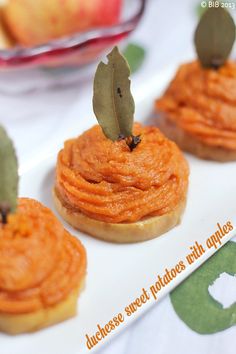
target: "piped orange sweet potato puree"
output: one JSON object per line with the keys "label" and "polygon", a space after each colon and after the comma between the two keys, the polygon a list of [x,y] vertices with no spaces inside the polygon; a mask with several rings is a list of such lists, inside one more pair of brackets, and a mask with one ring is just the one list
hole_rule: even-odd
{"label": "piped orange sweet potato puree", "polygon": [[181,65],[175,77],[162,97],[156,101],[156,108],[158,112],[163,112],[165,116],[176,124],[185,131],[206,144],[210,146],[220,147],[232,150],[236,150],[236,63],[229,61],[217,70],[211,69],[203,69],[198,61],[193,62]]}
{"label": "piped orange sweet potato puree", "polygon": [[113,142],[105,137],[100,127],[96,125],[77,138],[66,141],[63,149],[59,152],[56,177],[56,191],[63,203],[69,208],[78,210],[91,218],[111,223],[134,222],[146,217],[162,215],[173,211],[180,202],[185,199],[188,182],[188,176],[189,172],[187,163],[177,146],[169,140],[156,127],[145,127],[139,124],[134,124],[134,135],[141,135],[141,143],[131,152],[125,141],[123,140]]}
{"label": "piped orange sweet potato puree", "polygon": [[85,273],[86,263],[86,256],[85,251],[81,243],[67,232],[50,210],[35,200],[24,198],[20,198],[17,212],[8,217],[8,223],[4,225],[0,223],[0,313],[18,314],[31,312],[54,305],[67,297],[72,290],[76,289]]}

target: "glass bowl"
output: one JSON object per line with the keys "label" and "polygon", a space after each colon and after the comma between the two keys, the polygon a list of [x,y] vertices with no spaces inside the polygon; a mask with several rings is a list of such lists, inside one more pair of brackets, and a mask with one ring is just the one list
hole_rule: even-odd
{"label": "glass bowl", "polygon": [[123,0],[122,10],[120,22],[113,26],[96,28],[85,32],[75,34],[71,36],[53,40],[41,45],[32,47],[23,47],[19,46],[4,50],[0,50],[0,69],[7,69],[25,67],[23,68],[34,67],[70,67],[72,66],[81,67],[92,62],[104,53],[109,48],[128,36],[137,26],[143,14],[147,0]]}

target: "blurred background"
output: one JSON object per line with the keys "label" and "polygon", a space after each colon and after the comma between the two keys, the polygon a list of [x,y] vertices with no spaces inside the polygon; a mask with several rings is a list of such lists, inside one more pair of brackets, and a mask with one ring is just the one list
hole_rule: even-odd
{"label": "blurred background", "polygon": [[[53,137],[57,130],[64,131],[65,119],[69,126],[69,119],[71,125],[78,124],[91,114],[92,79],[98,62],[101,58],[100,52],[86,65],[82,65],[76,69],[74,65],[65,67],[58,66],[51,67],[47,66],[47,58],[52,47],[57,47],[56,56],[60,54],[59,47],[73,46],[73,42],[80,41],[82,35],[77,36],[68,44],[68,39],[59,43],[51,42],[49,50],[47,45],[40,47],[29,46],[25,49],[19,48],[19,43],[17,49],[0,50],[0,101],[1,109],[0,122],[6,125],[11,135],[15,140],[22,164],[48,143],[48,136]],[[138,55],[131,50],[131,60],[137,56],[141,63],[133,74],[132,81],[132,89],[135,97],[136,90],[140,92],[143,85],[156,76],[158,82],[158,74],[162,73],[165,69],[193,57],[194,53],[192,40],[193,32],[198,18],[196,8],[200,1],[190,0],[180,0],[182,2],[158,0],[145,0],[145,12],[142,17],[137,19],[124,30],[133,32],[118,43],[123,51],[129,44],[138,46]],[[122,32],[125,20],[134,18],[142,5],[142,0],[123,0],[125,5],[121,10],[122,14],[121,27],[118,31]],[[30,62],[38,52],[47,51],[46,60],[43,56],[37,61]],[[31,2],[28,0],[18,0],[18,3]],[[108,44],[107,51],[110,51],[111,44],[108,40]],[[78,115],[80,111],[84,112],[83,116]],[[34,5],[41,3],[31,1]],[[103,0],[107,5],[110,1]],[[64,62],[68,63],[67,56]],[[43,59],[43,67],[40,65]],[[27,139],[24,137],[27,131]],[[63,64],[63,54],[61,58]],[[143,90],[143,94],[147,91]]]}

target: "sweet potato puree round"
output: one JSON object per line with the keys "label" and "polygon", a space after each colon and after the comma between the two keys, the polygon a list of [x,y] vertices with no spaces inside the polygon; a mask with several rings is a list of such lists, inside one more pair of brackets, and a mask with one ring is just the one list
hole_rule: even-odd
{"label": "sweet potato puree round", "polygon": [[59,152],[56,177],[56,191],[59,198],[66,207],[77,210],[94,219],[111,223],[134,222],[146,217],[161,215],[173,211],[180,202],[185,199],[187,189],[189,172],[187,163],[177,146],[169,140],[155,127],[145,127],[139,124],[134,124],[134,135],[141,135],[141,143],[131,152],[125,141],[123,140],[113,142],[105,137],[100,127],[96,125],[77,138],[66,141],[63,149]]}
{"label": "sweet potato puree round", "polygon": [[167,119],[171,120],[185,131],[209,146],[220,147],[231,150],[236,150],[236,63],[230,61],[217,70],[211,69],[203,69],[198,61],[193,62],[181,65],[176,75],[164,95],[156,101],[156,110],[164,113]]}
{"label": "sweet potato puree round", "polygon": [[65,230],[57,219],[50,210],[35,200],[24,198],[20,198],[17,213],[13,214],[8,217],[8,223],[4,225],[0,223],[0,313],[9,313],[16,314],[32,312],[42,308],[54,305],[64,299],[70,292],[76,288],[85,272],[86,262],[85,250],[79,241],[73,237]]}

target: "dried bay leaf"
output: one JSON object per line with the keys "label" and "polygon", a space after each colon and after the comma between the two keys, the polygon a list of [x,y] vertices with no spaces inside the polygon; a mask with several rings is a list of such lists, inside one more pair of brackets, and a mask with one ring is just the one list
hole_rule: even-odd
{"label": "dried bay leaf", "polygon": [[233,44],[235,40],[235,25],[233,20],[231,16],[224,8],[220,7],[212,7],[207,10],[203,15],[200,20],[196,30],[194,40],[197,53],[199,59],[203,67],[208,67],[217,68],[223,65],[227,59],[231,51]]}
{"label": "dried bay leaf", "polygon": [[145,49],[139,45],[135,43],[129,43],[123,52],[123,54],[127,61],[131,70],[131,73],[135,73],[142,65],[145,59],[146,53]]}
{"label": "dried bay leaf", "polygon": [[130,82],[129,78],[130,74],[130,69],[126,60],[120,53],[117,47],[116,47],[107,55],[108,60],[107,64],[100,62],[97,69],[94,80],[93,110],[105,136],[113,141],[132,136],[133,120],[135,108],[134,101],[130,89]]}
{"label": "dried bay leaf", "polygon": [[11,140],[8,136],[4,128],[0,126],[0,213],[2,217],[2,222],[6,221],[6,217],[8,212],[15,212],[17,204],[18,184],[18,165],[16,156],[13,144]]}

